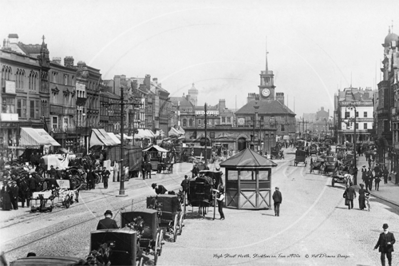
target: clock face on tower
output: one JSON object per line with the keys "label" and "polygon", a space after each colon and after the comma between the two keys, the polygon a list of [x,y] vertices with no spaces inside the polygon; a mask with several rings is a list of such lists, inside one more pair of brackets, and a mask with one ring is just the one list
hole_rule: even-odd
{"label": "clock face on tower", "polygon": [[270,93],[270,90],[266,88],[261,91],[263,92],[261,92],[263,97],[269,97]]}

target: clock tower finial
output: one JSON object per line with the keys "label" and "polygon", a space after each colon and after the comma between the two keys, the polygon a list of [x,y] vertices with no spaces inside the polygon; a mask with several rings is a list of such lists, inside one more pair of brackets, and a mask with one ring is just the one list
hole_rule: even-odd
{"label": "clock tower finial", "polygon": [[266,45],[266,68],[263,72],[262,70],[260,76],[260,81],[259,90],[260,100],[273,100],[275,99],[275,95],[274,76],[273,71],[269,71],[268,66],[268,59],[267,42]]}

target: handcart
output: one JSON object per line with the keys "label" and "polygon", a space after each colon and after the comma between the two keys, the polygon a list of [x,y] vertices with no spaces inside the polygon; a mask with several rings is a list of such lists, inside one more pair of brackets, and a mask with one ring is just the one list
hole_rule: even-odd
{"label": "handcart", "polygon": [[46,211],[52,212],[52,211],[54,207],[54,198],[55,198],[51,190],[45,190],[47,191],[37,192],[33,192],[30,200],[31,212],[37,212],[35,211],[44,212],[48,212]]}

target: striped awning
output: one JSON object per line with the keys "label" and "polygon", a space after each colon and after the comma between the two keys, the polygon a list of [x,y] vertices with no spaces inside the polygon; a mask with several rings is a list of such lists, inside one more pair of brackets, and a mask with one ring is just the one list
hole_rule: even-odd
{"label": "striped awning", "polygon": [[107,133],[114,141],[115,142],[119,145],[120,144],[121,144],[120,138],[119,140],[115,134],[111,132],[107,132]]}
{"label": "striped awning", "polygon": [[104,129],[92,129],[92,133],[90,139],[90,147],[97,146],[97,145],[104,146],[113,146],[118,145],[118,143],[112,139]]}
{"label": "striped awning", "polygon": [[54,146],[62,146],[56,141],[43,129],[25,127],[21,127],[21,137],[20,146],[28,147],[35,146],[49,145]]}

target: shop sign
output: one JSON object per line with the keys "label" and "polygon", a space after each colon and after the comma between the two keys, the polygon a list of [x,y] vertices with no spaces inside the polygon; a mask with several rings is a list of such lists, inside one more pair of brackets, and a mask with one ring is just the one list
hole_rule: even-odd
{"label": "shop sign", "polygon": [[6,79],[5,84],[6,82],[5,86],[6,85],[5,89],[5,93],[16,94],[15,81],[7,81]]}
{"label": "shop sign", "polygon": [[373,102],[371,101],[344,101],[340,102],[340,105],[343,106],[353,106],[357,107],[366,106],[373,106]]}

